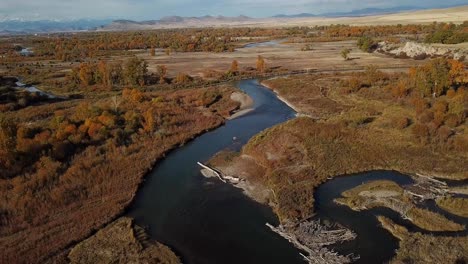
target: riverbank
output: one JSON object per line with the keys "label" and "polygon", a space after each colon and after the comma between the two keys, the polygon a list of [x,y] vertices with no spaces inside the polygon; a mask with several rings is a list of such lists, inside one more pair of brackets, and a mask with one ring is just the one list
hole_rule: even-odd
{"label": "riverbank", "polygon": [[278,90],[276,90],[273,88],[271,86],[268,82],[268,80],[264,81],[263,80],[260,84],[265,87],[273,91],[276,95],[279,100],[283,102],[297,113],[299,114],[301,113],[301,109],[297,106],[293,104],[288,100],[279,94]]}
{"label": "riverbank", "polygon": [[151,240],[143,228],[135,224],[133,220],[127,217],[123,217],[114,221],[99,231],[91,237],[77,244],[68,254],[68,258],[72,264],[85,263],[152,263],[155,261],[162,264],[178,264],[182,261],[167,247],[157,242]]}
{"label": "riverbank", "polygon": [[436,236],[409,231],[404,227],[385,217],[379,215],[378,219],[382,226],[384,228],[390,232],[391,234],[399,239],[399,247],[396,251],[396,255],[389,263],[395,264],[398,263],[403,263],[410,260],[414,263],[461,263],[466,262],[468,254],[468,236]]}

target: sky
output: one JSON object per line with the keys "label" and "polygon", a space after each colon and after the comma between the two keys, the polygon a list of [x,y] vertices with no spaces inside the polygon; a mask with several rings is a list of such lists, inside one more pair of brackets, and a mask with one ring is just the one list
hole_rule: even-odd
{"label": "sky", "polygon": [[229,16],[247,15],[253,17],[266,17],[280,14],[319,13],[348,11],[373,7],[380,8],[400,6],[433,7],[468,4],[468,0],[414,0],[410,1],[394,0],[0,0],[0,20],[12,19],[33,20],[68,20],[85,18],[92,19],[112,18],[140,20],[158,19],[162,17],[171,15],[186,16],[220,15]]}

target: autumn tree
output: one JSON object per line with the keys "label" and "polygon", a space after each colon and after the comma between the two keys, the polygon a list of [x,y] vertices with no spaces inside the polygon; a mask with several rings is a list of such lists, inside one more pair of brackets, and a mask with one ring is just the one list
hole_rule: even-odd
{"label": "autumn tree", "polygon": [[147,69],[147,62],[142,59],[136,58],[138,57],[133,57],[126,63],[125,68],[125,76],[127,83],[127,84],[144,86],[145,82],[145,78],[147,74],[148,70]]}
{"label": "autumn tree", "polygon": [[124,83],[123,69],[121,65],[117,63],[113,63],[115,64],[111,64],[109,68],[109,76],[111,80],[112,84],[117,85],[123,85]]}
{"label": "autumn tree", "polygon": [[138,103],[142,101],[144,97],[142,92],[140,90],[136,89],[131,89],[125,88],[122,92],[122,97],[127,100],[134,103]]}
{"label": "autumn tree", "polygon": [[91,64],[87,63],[81,63],[79,69],[79,78],[82,84],[86,86],[94,84],[94,68]]}
{"label": "autumn tree", "polygon": [[175,79],[175,83],[180,84],[185,84],[191,81],[192,80],[191,76],[187,75],[189,74],[182,73],[178,73]]}
{"label": "autumn tree", "polygon": [[105,87],[110,88],[112,85],[111,73],[109,68],[106,62],[100,60],[97,66],[97,82],[102,84]]}
{"label": "autumn tree", "polygon": [[453,85],[452,78],[456,78],[455,72],[459,71],[454,71],[452,77],[450,73],[451,67],[447,59],[441,58],[437,58],[420,67],[414,68],[409,69],[409,80],[412,85],[421,95],[426,96],[439,96],[446,93]]}
{"label": "autumn tree", "polygon": [[391,90],[392,95],[397,98],[401,98],[407,96],[409,93],[409,88],[406,81],[404,80],[399,80]]}
{"label": "autumn tree", "polygon": [[149,133],[153,131],[155,127],[155,120],[153,111],[150,107],[143,115],[143,119],[141,124],[145,132]]}
{"label": "autumn tree", "polygon": [[166,83],[166,80],[165,80],[167,73],[167,67],[164,65],[159,65],[157,66],[157,70],[159,77],[159,83],[162,84]]}
{"label": "autumn tree", "polygon": [[239,71],[239,65],[237,60],[233,60],[231,64],[231,66],[229,72],[232,74],[237,74]]}
{"label": "autumn tree", "polygon": [[450,60],[448,61],[450,66],[449,75],[450,80],[453,84],[457,84],[460,85],[468,83],[468,71],[465,70],[465,67],[463,63],[459,61],[455,60]]}
{"label": "autumn tree", "polygon": [[266,67],[264,59],[261,55],[258,55],[256,65],[257,71],[262,73],[264,72]]}

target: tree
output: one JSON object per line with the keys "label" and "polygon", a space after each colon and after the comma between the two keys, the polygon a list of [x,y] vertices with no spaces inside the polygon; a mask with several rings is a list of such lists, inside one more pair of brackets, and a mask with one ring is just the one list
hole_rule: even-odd
{"label": "tree", "polygon": [[94,71],[92,65],[91,65],[88,63],[81,63],[79,69],[79,78],[81,83],[86,86],[94,84]]}
{"label": "tree", "polygon": [[459,61],[455,60],[449,60],[450,68],[449,74],[451,83],[454,84],[464,84],[468,83],[468,71],[466,71],[463,63]]}
{"label": "tree", "polygon": [[349,60],[349,55],[351,51],[350,49],[346,48],[341,51],[341,55],[345,61]]}
{"label": "tree", "polygon": [[234,73],[238,73],[239,71],[238,66],[239,68],[239,65],[237,60],[233,60],[230,68],[230,72],[234,74]]}
{"label": "tree", "polygon": [[[451,88],[453,79],[450,74],[451,66],[447,60],[443,58],[440,58],[432,60],[423,66],[416,68],[411,68],[409,72],[409,78],[410,82],[414,88],[420,92],[424,96],[439,96],[447,92]],[[457,70],[452,71],[455,77]]]}
{"label": "tree", "polygon": [[175,79],[175,82],[178,84],[185,84],[191,81],[192,80],[191,76],[187,75],[189,74],[182,73],[178,73]]}
{"label": "tree", "polygon": [[258,55],[256,65],[257,71],[263,73],[265,70],[266,65],[265,64],[264,58],[260,55]]}
{"label": "tree", "polygon": [[159,76],[159,83],[162,84],[166,83],[166,80],[165,80],[167,73],[167,67],[164,65],[159,65],[158,64],[157,69]]}
{"label": "tree", "polygon": [[132,57],[126,64],[125,71],[125,75],[127,83],[133,85],[138,85],[143,86],[145,83],[145,78],[147,74],[148,70],[147,69],[147,62],[142,59],[136,58],[138,57]]}
{"label": "tree", "polygon": [[122,97],[127,100],[134,103],[138,103],[142,101],[144,97],[142,92],[141,91],[137,89],[133,89],[125,88],[122,92]]}
{"label": "tree", "polygon": [[124,83],[123,69],[121,65],[116,63],[115,64],[111,64],[109,67],[109,76],[111,80],[111,83],[115,85],[123,85]]}
{"label": "tree", "polygon": [[143,115],[143,119],[144,119],[141,124],[145,132],[149,133],[153,131],[155,127],[155,121],[154,114],[151,108],[150,107]]}
{"label": "tree", "polygon": [[109,68],[106,62],[102,61],[99,61],[97,68],[98,80],[96,81],[100,83],[105,87],[109,88],[112,86],[112,82]]}

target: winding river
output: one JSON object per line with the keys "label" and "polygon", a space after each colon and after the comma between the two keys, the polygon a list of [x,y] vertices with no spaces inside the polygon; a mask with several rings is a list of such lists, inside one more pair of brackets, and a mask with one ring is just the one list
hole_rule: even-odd
{"label": "winding river", "polygon": [[[227,149],[238,150],[254,135],[265,129],[293,118],[296,113],[276,97],[272,91],[260,85],[256,79],[237,82],[237,87],[251,96],[255,103],[255,110],[241,117],[227,122],[224,126],[203,135],[181,148],[170,153],[167,158],[159,162],[139,191],[128,213],[140,225],[147,227],[151,237],[171,247],[182,258],[184,263],[210,264],[215,263],[304,263],[298,251],[292,245],[265,226],[266,222],[277,225],[278,220],[270,208],[255,202],[243,194],[241,190],[217,180],[203,177],[196,161],[206,161],[219,151]],[[392,180],[402,185],[413,183],[411,178],[396,172],[377,171],[342,177],[337,177],[320,186],[315,193],[317,217],[323,220],[340,223],[356,232],[358,236],[356,240],[331,247],[342,254],[354,253],[361,256],[357,263],[383,263],[392,258],[398,245],[397,239],[379,225],[375,214],[385,215],[398,223],[411,228],[411,224],[403,220],[390,209],[378,208],[362,212],[355,212],[344,206],[337,205],[332,201],[344,191],[370,180],[383,179]],[[454,221],[468,223],[466,219],[450,218]]]}
{"label": "winding river", "polygon": [[152,237],[174,249],[182,258],[184,263],[303,263],[302,258],[294,247],[265,226],[266,222],[278,225],[278,220],[270,208],[255,202],[243,194],[241,190],[228,184],[224,184],[214,179],[208,179],[202,176],[196,161],[205,162],[219,151],[229,148],[237,151],[254,135],[265,129],[293,118],[296,113],[277,98],[273,92],[262,86],[255,80],[239,81],[237,86],[253,98],[255,110],[239,118],[229,121],[222,127],[202,135],[178,150],[171,152],[166,158],[158,163],[139,191],[129,213],[138,224],[149,228],[149,232]]}

